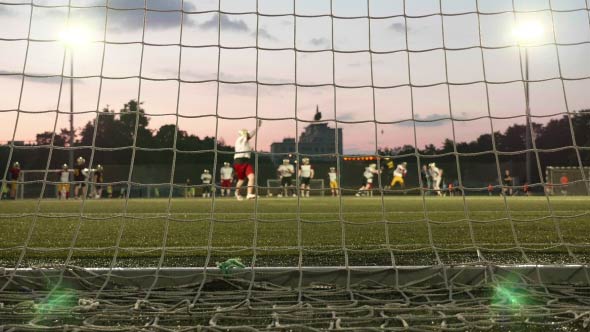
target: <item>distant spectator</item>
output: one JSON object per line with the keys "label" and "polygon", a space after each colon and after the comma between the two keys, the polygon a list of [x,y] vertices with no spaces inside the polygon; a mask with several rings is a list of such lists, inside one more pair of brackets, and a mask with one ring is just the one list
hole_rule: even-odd
{"label": "distant spectator", "polygon": [[487,188],[488,192],[488,195],[491,196],[493,195],[494,187],[492,184],[488,184]]}
{"label": "distant spectator", "polygon": [[20,165],[20,164],[17,160],[9,170],[10,192],[10,198],[12,199],[16,199],[17,195],[18,182],[20,175],[21,170]]}
{"label": "distant spectator", "polygon": [[567,190],[569,182],[569,180],[566,174],[562,174],[561,178],[560,179],[561,188],[560,189],[562,195],[566,196],[567,194]]}
{"label": "distant spectator", "polygon": [[505,170],[505,175],[503,180],[504,182],[504,186],[502,190],[503,195],[504,194],[513,195],[513,189],[514,181],[508,169]]}
{"label": "distant spectator", "polygon": [[545,185],[545,191],[546,195],[552,195],[553,193],[553,185],[549,180]]}
{"label": "distant spectator", "polygon": [[528,183],[524,183],[523,187],[523,191],[526,196],[530,196],[531,195],[530,188]]}

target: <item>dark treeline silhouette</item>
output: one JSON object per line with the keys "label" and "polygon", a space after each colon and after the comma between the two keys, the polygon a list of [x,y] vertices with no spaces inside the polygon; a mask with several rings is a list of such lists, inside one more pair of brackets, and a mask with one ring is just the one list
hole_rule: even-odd
{"label": "dark treeline silhouette", "polygon": [[[145,110],[135,100],[131,100],[118,112],[108,108],[104,108],[93,121],[90,121],[76,132],[76,139],[72,145],[76,148],[75,157],[82,156],[90,162],[92,146],[96,147],[94,154],[94,164],[115,165],[130,165],[132,156],[136,165],[170,163],[173,158],[174,139],[176,133],[176,146],[177,150],[176,159],[176,164],[199,163],[212,163],[214,156],[213,150],[216,142],[214,137],[206,136],[202,138],[179,129],[173,124],[162,125],[158,130],[148,129],[150,118],[145,115]],[[69,152],[63,148],[70,146],[69,129],[62,129],[58,132],[45,132],[36,134],[36,145],[17,146],[13,152],[12,161],[19,161],[24,169],[45,169],[51,152],[49,169],[57,169],[63,164],[68,162]],[[231,154],[222,153],[233,151],[232,147],[226,146],[223,141],[217,141],[217,150],[222,152],[220,156],[221,162],[232,159]],[[0,170],[4,171],[10,150],[10,146],[0,146]],[[137,148],[133,157],[133,150],[135,132],[137,137],[135,143]],[[54,148],[50,150],[52,139]]]}
{"label": "dark treeline silhouette", "polygon": [[[93,146],[97,147],[94,153],[94,164],[115,165],[129,165],[134,157],[134,165],[170,164],[174,158],[172,150],[176,134],[176,165],[199,164],[213,164],[214,154],[215,138],[206,136],[202,138],[179,129],[173,124],[162,125],[158,130],[148,129],[150,120],[145,114],[145,110],[133,99],[117,112],[107,107],[100,112],[95,120],[90,121],[76,132],[77,139],[73,144],[76,149],[75,156],[83,156],[89,162]],[[546,166],[578,166],[578,151],[583,165],[590,165],[590,110],[583,110],[551,120],[545,124],[533,123],[534,130],[533,134],[543,175]],[[24,169],[45,169],[51,152],[49,169],[56,169],[68,161],[68,152],[63,148],[69,145],[69,130],[61,129],[53,138],[54,149],[50,149],[53,132],[40,133],[36,137],[36,145],[20,146],[14,150],[12,161],[19,161]],[[509,162],[518,165],[524,164],[526,153],[514,153],[525,150],[525,125],[514,124],[503,131],[494,133],[495,145],[499,162],[503,164]],[[494,153],[491,134],[483,134],[469,142],[456,142],[461,168],[468,168],[471,163],[496,163],[496,157]],[[423,162],[435,161],[456,165],[455,146],[452,140],[446,139],[439,148],[431,143],[418,151],[423,157]],[[414,164],[414,147],[410,145],[380,149],[379,154],[397,156]],[[217,145],[219,159],[218,165],[231,160],[233,148],[220,140]],[[4,171],[10,150],[9,146],[0,146],[0,170]],[[533,152],[533,181],[539,182],[536,154]],[[447,167],[446,172],[449,177],[456,177],[456,167]],[[513,169],[517,176],[523,176],[525,171],[521,165],[519,169]],[[134,144],[135,133],[137,133],[135,144],[137,148],[134,156],[131,148]],[[577,152],[574,148],[573,136],[577,146],[581,147]],[[261,157],[261,161],[271,161],[266,157]],[[189,128],[196,131],[200,128]]]}
{"label": "dark treeline silhouette", "polygon": [[[544,174],[547,166],[579,166],[578,154],[584,166],[590,166],[590,110],[582,110],[577,112],[573,112],[570,117],[566,115],[551,120],[544,124],[532,123],[534,140],[538,153],[532,152],[532,181],[536,183],[540,182],[539,173],[537,165],[541,164],[541,174]],[[494,132],[495,149],[498,153],[494,154],[494,146],[491,134],[483,134],[469,142],[459,142],[455,143],[450,139],[446,139],[440,148],[431,144],[419,149],[418,153],[425,156],[423,163],[433,161],[448,163],[456,163],[455,144],[461,168],[468,168],[470,163],[496,163],[496,154],[501,165],[509,162],[517,166],[513,170],[517,176],[524,178],[525,171],[524,164],[526,158],[525,131],[525,125],[516,124],[509,127],[503,132]],[[378,152],[382,155],[407,156],[408,161],[415,161],[414,155],[415,151],[413,145],[406,145],[399,147],[382,149]],[[456,168],[446,168],[447,176],[457,178]],[[574,137],[575,145],[579,147],[578,152],[574,147]]]}

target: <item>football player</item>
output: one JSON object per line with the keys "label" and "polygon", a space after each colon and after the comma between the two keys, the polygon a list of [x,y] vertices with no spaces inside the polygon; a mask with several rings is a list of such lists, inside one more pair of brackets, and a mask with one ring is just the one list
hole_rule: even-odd
{"label": "football player", "polygon": [[[87,168],[85,168],[85,159],[81,156],[77,158],[75,167],[74,168],[74,179],[75,183],[74,192],[74,197],[78,200],[80,197],[80,193],[84,198],[86,195],[86,182],[88,174],[89,173]],[[79,192],[82,188],[82,193]]]}
{"label": "football player", "polygon": [[67,199],[69,198],[70,186],[70,172],[69,168],[67,164],[63,164],[61,169],[59,173],[60,175],[60,181],[58,185],[58,198],[61,199]]}
{"label": "football player", "polygon": [[231,189],[234,171],[229,162],[224,162],[224,166],[220,168],[221,190],[221,196],[225,196],[227,195],[229,197],[231,193]]}
{"label": "football player", "polygon": [[207,198],[211,196],[211,187],[212,175],[211,175],[209,170],[205,169],[201,175],[201,179],[203,186],[202,196],[203,198]]}
{"label": "football player", "polygon": [[94,171],[93,176],[94,180],[93,193],[93,198],[100,199],[102,196],[104,178],[103,175],[104,169],[102,165],[98,164],[96,169]]}
{"label": "football player", "polygon": [[[238,200],[243,200],[243,196],[240,195],[240,190],[245,180],[247,180],[247,199],[256,199],[256,194],[254,193],[255,177],[254,170],[251,163],[251,157],[252,149],[250,145],[250,141],[256,134],[256,130],[250,132],[246,129],[242,129],[238,131],[238,137],[235,142],[234,167],[235,175],[237,179],[235,195]],[[261,120],[259,120],[257,124],[258,129],[261,125]]]}
{"label": "football player", "polygon": [[374,177],[375,175],[381,173],[377,169],[377,165],[375,164],[371,164],[367,167],[365,167],[365,169],[363,173],[362,185],[359,189],[355,196],[361,196],[367,194],[372,197],[372,192]]}
{"label": "football player", "polygon": [[[283,195],[287,198],[291,193],[293,184],[292,181],[293,174],[295,173],[295,167],[291,164],[289,159],[283,159],[283,163],[278,167],[277,172],[281,181],[282,195],[280,192],[278,196],[280,197]],[[295,193],[291,194],[295,197],[296,195]]]}
{"label": "football player", "polygon": [[433,188],[437,195],[441,196],[443,195],[440,189],[443,174],[443,170],[437,167],[435,163],[434,162],[429,164],[429,173],[432,180]]}
{"label": "football player", "polygon": [[336,167],[330,167],[329,170],[328,174],[330,187],[332,196],[335,197],[339,195],[338,184],[338,176],[336,171]]}
{"label": "football player", "polygon": [[393,188],[399,183],[402,189],[406,188],[405,187],[404,177],[406,176],[407,172],[407,162],[402,162],[402,163],[398,165],[394,171],[393,175],[394,175],[393,179],[391,182],[391,188]]}
{"label": "football player", "polygon": [[302,158],[302,163],[299,168],[300,185],[301,193],[301,197],[310,197],[310,183],[314,176],[314,170],[310,163],[310,158]]}

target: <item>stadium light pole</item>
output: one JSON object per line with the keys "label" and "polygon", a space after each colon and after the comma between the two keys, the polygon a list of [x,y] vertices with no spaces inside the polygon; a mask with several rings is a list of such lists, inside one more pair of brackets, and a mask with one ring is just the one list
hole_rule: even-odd
{"label": "stadium light pole", "polygon": [[532,177],[531,173],[532,155],[531,149],[532,147],[531,116],[530,107],[529,69],[529,54],[528,49],[535,42],[541,39],[544,31],[543,27],[538,21],[527,21],[521,23],[514,28],[513,33],[517,41],[520,48],[524,49],[524,64],[525,106],[525,114],[526,118],[525,133],[526,163],[526,182],[531,185]]}
{"label": "stadium light pole", "polygon": [[88,39],[86,30],[82,27],[69,26],[68,28],[60,33],[60,40],[65,46],[69,54],[70,60],[70,111],[69,122],[70,126],[69,141],[70,145],[69,154],[69,167],[73,167],[74,159],[74,152],[72,148],[75,140],[74,125],[74,48],[87,42]]}

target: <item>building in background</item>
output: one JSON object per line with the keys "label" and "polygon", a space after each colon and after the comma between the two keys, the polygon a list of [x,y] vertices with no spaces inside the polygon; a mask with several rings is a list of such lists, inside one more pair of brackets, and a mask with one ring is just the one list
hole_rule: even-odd
{"label": "building in background", "polygon": [[[343,135],[342,128],[330,128],[326,122],[317,122],[307,126],[301,135],[298,142],[298,150],[296,147],[296,140],[293,138],[286,138],[281,142],[276,142],[271,144],[271,150],[273,163],[277,164],[281,162],[284,157],[290,154],[294,155],[297,151],[301,155],[309,156],[314,161],[326,161],[333,160],[336,153],[343,154]],[[315,121],[321,120],[321,113],[316,109]],[[324,156],[316,156],[318,155],[326,155]]]}

